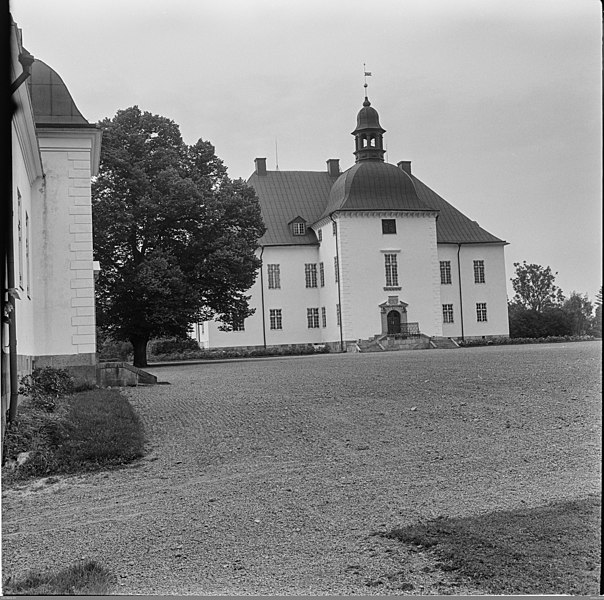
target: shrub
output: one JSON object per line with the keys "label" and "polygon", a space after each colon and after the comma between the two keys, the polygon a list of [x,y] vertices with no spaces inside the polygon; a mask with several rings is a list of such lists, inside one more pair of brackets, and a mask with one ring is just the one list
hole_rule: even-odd
{"label": "shrub", "polygon": [[565,311],[559,308],[551,308],[541,312],[524,308],[517,305],[511,305],[508,309],[510,337],[515,338],[542,338],[550,336],[564,336],[572,334],[572,326],[570,317]]}
{"label": "shrub", "polygon": [[131,342],[121,341],[117,341],[110,338],[101,339],[98,345],[98,355],[100,360],[112,360],[129,361],[133,354],[133,348]]}
{"label": "shrub", "polygon": [[115,581],[115,576],[104,567],[94,561],[82,561],[67,567],[56,573],[29,572],[23,579],[15,580],[10,576],[3,582],[3,590],[5,594],[16,595],[107,595]]}
{"label": "shrub", "polygon": [[75,388],[74,380],[67,370],[51,367],[45,367],[43,368],[37,368],[29,375],[22,377],[20,381],[19,393],[29,397],[33,405],[38,408],[51,412],[55,410],[57,405],[57,399],[70,394],[74,392]]}
{"label": "shrub", "polygon": [[58,401],[57,409],[52,413],[38,407],[29,400],[23,404],[15,421],[11,423],[5,434],[3,458],[12,465],[21,452],[30,452],[29,459],[21,465],[3,471],[4,482],[32,477],[38,477],[61,473],[70,473],[100,469],[132,462],[144,454],[144,431],[139,418],[128,401],[118,390],[97,389],[72,395]]}
{"label": "shrub", "polygon": [[153,340],[149,345],[149,354],[154,355],[160,355],[177,354],[192,351],[197,351],[200,349],[198,343],[193,339],[188,337],[186,338],[174,338]]}
{"label": "shrub", "polygon": [[500,337],[485,339],[480,339],[458,340],[458,345],[462,347],[491,346],[489,345],[517,345],[528,344],[551,343],[594,341],[595,337],[589,335],[579,336],[564,335],[566,336],[548,336],[539,338],[525,337],[519,337],[515,338],[507,337]]}

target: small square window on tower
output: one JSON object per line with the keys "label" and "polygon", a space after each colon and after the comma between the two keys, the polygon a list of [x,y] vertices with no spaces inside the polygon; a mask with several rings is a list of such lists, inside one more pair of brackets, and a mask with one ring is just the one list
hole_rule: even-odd
{"label": "small square window on tower", "polygon": [[385,234],[396,234],[396,220],[394,219],[382,219],[382,233]]}

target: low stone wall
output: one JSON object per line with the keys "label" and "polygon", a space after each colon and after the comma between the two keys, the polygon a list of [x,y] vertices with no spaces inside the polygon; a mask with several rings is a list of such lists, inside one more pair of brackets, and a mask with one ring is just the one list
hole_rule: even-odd
{"label": "low stone wall", "polygon": [[99,363],[96,368],[96,378],[97,384],[101,387],[133,387],[142,384],[152,385],[157,383],[157,377],[143,370],[123,362],[108,362],[106,363]]}
{"label": "low stone wall", "polygon": [[32,369],[37,368],[51,367],[65,369],[71,374],[75,381],[75,386],[94,386],[97,382],[97,360],[96,353],[89,353],[85,354],[59,355],[43,355],[33,357],[32,365]]}

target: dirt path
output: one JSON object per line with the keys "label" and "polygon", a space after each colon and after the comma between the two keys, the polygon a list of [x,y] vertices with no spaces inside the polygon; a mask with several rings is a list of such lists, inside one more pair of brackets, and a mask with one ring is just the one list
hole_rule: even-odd
{"label": "dirt path", "polygon": [[459,516],[541,505],[556,499],[576,499],[600,491],[600,343],[354,355],[336,355],[158,368],[154,373],[172,385],[129,389],[127,393],[144,421],[151,452],[137,465],[117,471],[61,479],[59,483],[36,482],[24,488],[3,491],[3,572],[18,577],[31,569],[56,569],[86,556],[111,568],[118,578],[115,594],[329,594],[472,593],[471,586],[451,588],[445,574],[431,567],[431,558],[373,534],[442,514]]}

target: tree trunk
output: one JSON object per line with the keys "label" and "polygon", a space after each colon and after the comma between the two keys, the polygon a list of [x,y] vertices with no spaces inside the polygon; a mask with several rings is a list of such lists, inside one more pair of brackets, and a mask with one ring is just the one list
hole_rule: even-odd
{"label": "tree trunk", "polygon": [[142,367],[147,367],[147,348],[148,338],[140,337],[133,337],[131,341],[133,348],[134,360],[133,362],[135,367],[144,368]]}

